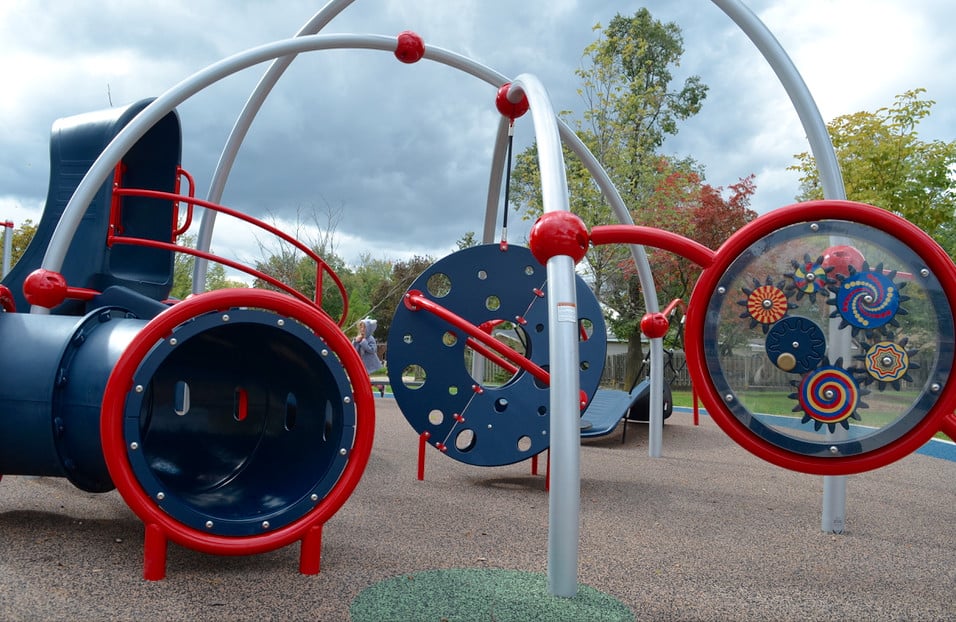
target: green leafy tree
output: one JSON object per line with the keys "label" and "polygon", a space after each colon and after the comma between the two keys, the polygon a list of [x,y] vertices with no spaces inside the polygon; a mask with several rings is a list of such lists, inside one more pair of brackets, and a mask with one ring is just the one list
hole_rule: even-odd
{"label": "green leafy tree", "polygon": [[396,262],[392,266],[390,279],[380,282],[373,292],[371,300],[375,301],[375,310],[374,315],[379,323],[376,337],[379,343],[384,343],[388,336],[392,318],[405,293],[417,277],[435,261],[429,256],[415,256],[409,259]]}
{"label": "green leafy tree", "polygon": [[[684,49],[681,31],[677,24],[657,21],[647,9],[640,9],[631,17],[616,15],[605,28],[595,27],[600,36],[584,50],[584,64],[576,73],[581,80],[579,92],[584,102],[584,110],[578,117],[567,111],[561,114],[606,170],[638,224],[649,224],[684,233],[691,228],[692,212],[667,203],[667,190],[690,202],[685,195],[662,183],[675,168],[687,172],[689,187],[703,193],[703,178],[692,159],[681,161],[663,159],[659,153],[667,137],[677,134],[681,122],[699,113],[708,90],[697,75],[674,86],[673,69],[679,66]],[[589,249],[582,266],[598,299],[619,307],[620,316],[610,317],[615,334],[629,341],[627,379],[634,378],[643,355],[638,324],[644,310],[642,293],[633,272],[622,268],[630,261],[626,247],[610,245]],[[565,151],[571,210],[583,219],[589,227],[616,221],[586,168],[569,151]],[[532,147],[517,156],[511,187],[512,203],[528,218],[536,218],[543,209],[536,147]],[[663,279],[677,278],[679,283],[663,290],[685,288],[690,275],[678,275],[658,270]]]}
{"label": "green leafy tree", "polygon": [[[848,199],[881,207],[900,215],[925,231],[944,234],[939,237],[949,241],[948,251],[955,257],[954,211],[956,204],[956,141],[923,141],[918,134],[918,125],[930,115],[935,102],[925,98],[926,90],[921,88],[908,91],[896,97],[893,105],[870,112],[863,111],[837,117],[827,125],[841,169]],[[801,192],[796,199],[807,200],[824,198],[815,160],[808,152],[795,155],[798,163],[790,168],[801,173]]]}
{"label": "green leafy tree", "polygon": [[11,245],[11,267],[16,264],[26,250],[36,233],[37,227],[30,219],[25,219],[21,224],[13,229]]}
{"label": "green leafy tree", "polygon": [[[176,253],[174,260],[173,286],[170,293],[170,297],[181,300],[185,299],[192,291],[192,279],[195,257],[186,253]],[[210,291],[227,288],[247,287],[246,283],[238,279],[229,279],[225,267],[221,264],[210,261],[207,270],[205,291]],[[184,236],[179,240],[180,244],[189,248],[195,248],[195,236]]]}

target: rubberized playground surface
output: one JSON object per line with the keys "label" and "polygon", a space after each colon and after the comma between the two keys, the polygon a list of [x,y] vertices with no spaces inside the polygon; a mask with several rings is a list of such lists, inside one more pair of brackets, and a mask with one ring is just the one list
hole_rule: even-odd
{"label": "rubberized playground surface", "polygon": [[[770,466],[738,447],[705,416],[695,428],[688,413],[675,413],[664,427],[664,458],[647,457],[647,427],[630,425],[624,445],[619,433],[585,442],[581,454],[581,540],[578,578],[588,596],[593,589],[626,606],[637,620],[938,620],[956,617],[951,588],[956,582],[952,525],[956,525],[956,462],[917,453],[881,470],[849,478],[846,534],[823,534],[820,529],[822,479]],[[167,579],[155,583],[141,580],[143,526],[115,493],[88,494],[59,479],[6,476],[0,483],[0,620],[350,620],[353,604],[376,607],[384,620],[405,620],[398,604],[403,595],[380,587],[405,585],[433,570],[456,570],[448,576],[481,576],[472,570],[495,569],[488,577],[546,575],[548,508],[543,473],[531,476],[529,462],[491,469],[471,466],[444,458],[429,448],[424,482],[416,481],[417,437],[391,399],[376,399],[378,414],[375,443],[367,470],[356,491],[324,528],[321,574],[299,575],[297,546],[249,557],[215,557],[170,544]],[[494,614],[496,599],[506,602],[519,583],[505,580],[493,586],[484,618],[448,614],[437,599],[433,620],[508,619]]]}

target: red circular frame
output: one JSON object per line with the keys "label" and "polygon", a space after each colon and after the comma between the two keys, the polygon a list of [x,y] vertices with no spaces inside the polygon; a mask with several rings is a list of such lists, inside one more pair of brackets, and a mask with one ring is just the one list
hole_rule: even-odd
{"label": "red circular frame", "polygon": [[[365,367],[347,336],[320,310],[294,298],[275,292],[257,289],[224,289],[195,296],[173,306],[154,318],[138,333],[118,360],[108,380],[103,397],[100,434],[105,462],[114,484],[127,504],[145,524],[158,526],[172,540],[188,548],[219,555],[242,555],[260,553],[280,548],[303,538],[311,527],[323,524],[342,506],[355,489],[366,467],[374,438],[374,400]],[[249,307],[269,310],[300,322],[321,337],[339,358],[351,380],[356,413],[355,438],[347,465],[331,491],[304,516],[276,530],[259,535],[230,537],[203,532],[182,524],[163,511],[139,485],[127,456],[127,444],[123,432],[125,405],[137,369],[156,343],[170,336],[176,327],[193,318],[209,312],[227,310],[234,307]]]}
{"label": "red circular frame", "polygon": [[912,453],[942,429],[956,406],[956,382],[946,382],[936,401],[922,420],[899,438],[879,448],[859,455],[827,457],[803,455],[784,449],[757,436],[733,415],[718,393],[706,366],[703,338],[708,305],[726,269],[753,243],[778,229],[802,222],[837,219],[868,225],[888,233],[907,245],[921,257],[940,282],[951,309],[956,309],[956,267],[951,259],[926,233],[907,221],[885,210],[865,204],[847,201],[824,200],[804,203],[779,209],[756,219],[731,236],[716,252],[712,263],[706,267],[696,285],[687,311],[686,336],[688,369],[697,392],[714,421],[737,443],[758,457],[785,468],[817,475],[847,475],[880,468]]}

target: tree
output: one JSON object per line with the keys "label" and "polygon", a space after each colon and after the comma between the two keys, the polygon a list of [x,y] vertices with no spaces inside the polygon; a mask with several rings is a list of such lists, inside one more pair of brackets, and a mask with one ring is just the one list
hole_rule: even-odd
{"label": "tree", "polygon": [[[196,258],[188,253],[176,253],[174,260],[173,286],[170,292],[170,297],[181,300],[185,299],[192,291],[193,280],[192,282],[193,268]],[[225,267],[220,263],[210,262],[207,270],[205,291],[210,291],[227,288],[247,287],[246,283],[237,279],[230,279],[227,275]],[[180,244],[189,248],[195,248],[195,236],[188,235],[180,238]]]}
{"label": "tree", "polygon": [[415,256],[410,259],[396,262],[392,266],[390,279],[380,282],[373,292],[371,299],[376,301],[378,328],[376,336],[379,343],[384,343],[387,339],[392,317],[406,292],[416,278],[436,260],[426,256]]}
{"label": "tree", "polygon": [[[725,188],[706,183],[699,171],[695,170],[690,160],[676,162],[662,158],[658,163],[659,178],[651,198],[641,213],[647,223],[678,234],[715,249],[734,232],[758,216],[749,206],[751,198],[756,189],[753,174]],[[629,257],[619,263],[618,270],[610,273],[605,289],[605,302],[618,313],[609,321],[616,335],[631,340],[640,340],[639,322],[644,312],[643,298],[633,261]],[[654,271],[657,294],[662,306],[677,298],[687,301],[702,269],[685,258],[659,249],[647,248],[646,252]],[[633,381],[626,371],[626,378]]]}
{"label": "tree", "polygon": [[[935,102],[924,98],[925,89],[920,88],[904,92],[896,97],[893,105],[870,112],[863,111],[837,117],[827,125],[841,169],[848,199],[875,205],[900,215],[925,231],[953,233],[956,204],[956,141],[924,141],[919,138],[918,126],[930,113]],[[822,188],[814,159],[808,152],[795,155],[799,163],[789,168],[801,174],[801,191],[797,200],[823,199]],[[952,244],[947,248],[953,257],[955,248]],[[956,235],[950,235],[951,242]]]}
{"label": "tree", "polygon": [[11,245],[11,267],[16,264],[26,250],[36,233],[37,227],[30,219],[25,219],[19,226],[13,229]]}
{"label": "tree", "polygon": [[[747,208],[753,189],[753,177],[742,179],[727,200],[722,199],[723,189],[706,185],[693,159],[666,160],[659,154],[666,138],[678,133],[680,123],[699,112],[708,90],[697,76],[688,77],[674,89],[672,69],[679,66],[683,50],[682,34],[676,23],[661,23],[646,9],[640,9],[631,17],[616,15],[605,29],[598,25],[599,38],[584,50],[584,66],[576,72],[581,81],[579,92],[586,105],[582,114],[576,118],[566,112],[562,116],[601,163],[618,190],[636,223],[660,226],[679,233],[703,235],[703,229],[713,224],[704,205],[723,214],[727,210],[734,212],[733,222],[747,221],[752,213]],[[644,312],[643,297],[634,274],[626,247],[609,245],[590,249],[582,264],[595,295],[618,312],[608,317],[614,332],[629,341],[626,381],[632,381],[643,357],[639,322]],[[589,227],[614,221],[609,207],[584,165],[565,149],[571,211],[580,216]],[[535,146],[518,155],[512,178],[512,203],[528,218],[536,217],[542,212],[541,187]],[[661,283],[662,299],[676,292],[686,293],[695,274],[689,268],[675,273],[655,265],[656,274],[675,283]],[[663,262],[665,253],[656,253],[653,260]],[[694,224],[695,218],[701,221],[700,232]],[[713,229],[715,235],[726,229]]]}

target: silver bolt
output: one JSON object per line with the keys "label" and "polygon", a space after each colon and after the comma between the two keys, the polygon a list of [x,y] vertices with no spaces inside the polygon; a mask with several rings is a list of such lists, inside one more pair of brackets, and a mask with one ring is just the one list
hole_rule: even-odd
{"label": "silver bolt", "polygon": [[722,295],[726,293],[726,288],[722,286],[720,287],[718,287],[717,292]]}
{"label": "silver bolt", "polygon": [[169,344],[172,346],[174,346],[178,344],[178,341],[175,337],[171,337],[169,340]]}
{"label": "silver bolt", "polygon": [[214,524],[214,522],[210,520],[208,520],[207,522],[206,520],[205,526],[208,530],[209,529],[213,528]]}
{"label": "silver bolt", "polygon": [[733,394],[729,394],[729,393],[724,396],[725,401],[730,402],[731,402],[735,399],[734,398]]}
{"label": "silver bolt", "polygon": [[887,367],[891,366],[893,361],[892,361],[891,357],[887,356],[880,360],[882,361],[881,362],[882,366]]}
{"label": "silver bolt", "polygon": [[920,275],[925,278],[929,277],[930,273],[930,271],[926,268],[924,268],[920,270]]}
{"label": "silver bolt", "polygon": [[324,349],[320,352],[323,357],[327,357],[329,355],[329,351],[328,349]]}
{"label": "silver bolt", "polygon": [[262,524],[262,528],[265,529],[269,529],[270,525],[269,521],[263,521]]}
{"label": "silver bolt", "polygon": [[810,225],[810,229],[815,232],[819,230],[819,226],[817,223],[813,223]]}
{"label": "silver bolt", "polygon": [[762,301],[762,305],[764,309],[769,309],[771,308],[773,304],[771,300],[767,299],[766,299]]}
{"label": "silver bolt", "polygon": [[835,446],[830,446],[829,450],[831,454],[837,454],[839,451],[839,449]]}
{"label": "silver bolt", "polygon": [[159,492],[156,494],[156,498],[161,501],[164,500],[165,496],[165,493],[163,492]]}
{"label": "silver bolt", "polygon": [[317,494],[313,493],[310,498],[313,502],[314,502],[318,501],[319,497]]}
{"label": "silver bolt", "polygon": [[223,314],[222,317],[222,321],[227,322],[230,320],[230,316],[227,314]]}
{"label": "silver bolt", "polygon": [[139,446],[137,442],[134,441],[130,443],[130,449],[136,451],[134,450],[138,450]]}
{"label": "silver bolt", "polygon": [[351,399],[349,396],[345,396],[347,397],[344,397],[343,401],[345,404],[349,404],[351,403]]}
{"label": "silver bolt", "polygon": [[144,391],[144,387],[141,385],[136,385],[135,389],[134,389],[136,393],[141,393]]}
{"label": "silver bolt", "polygon": [[344,456],[348,453],[346,448],[341,448],[339,451],[340,455]]}
{"label": "silver bolt", "polygon": [[869,295],[865,295],[867,296],[864,296],[864,301],[865,303],[870,304],[872,303],[874,299],[873,296]]}
{"label": "silver bolt", "polygon": [[834,391],[832,390],[826,390],[823,395],[827,400],[833,399],[834,395]]}
{"label": "silver bolt", "polygon": [[490,430],[493,429],[493,425],[492,424],[488,424],[486,428]]}
{"label": "silver bolt", "polygon": [[935,393],[935,392],[939,392],[941,389],[941,385],[937,383],[933,383],[930,387],[930,390]]}
{"label": "silver bolt", "polygon": [[281,327],[284,326],[285,322],[283,318],[282,320],[281,318],[277,320],[277,325]]}
{"label": "silver bolt", "polygon": [[794,349],[799,348],[800,345],[798,341],[795,341],[791,344]]}

